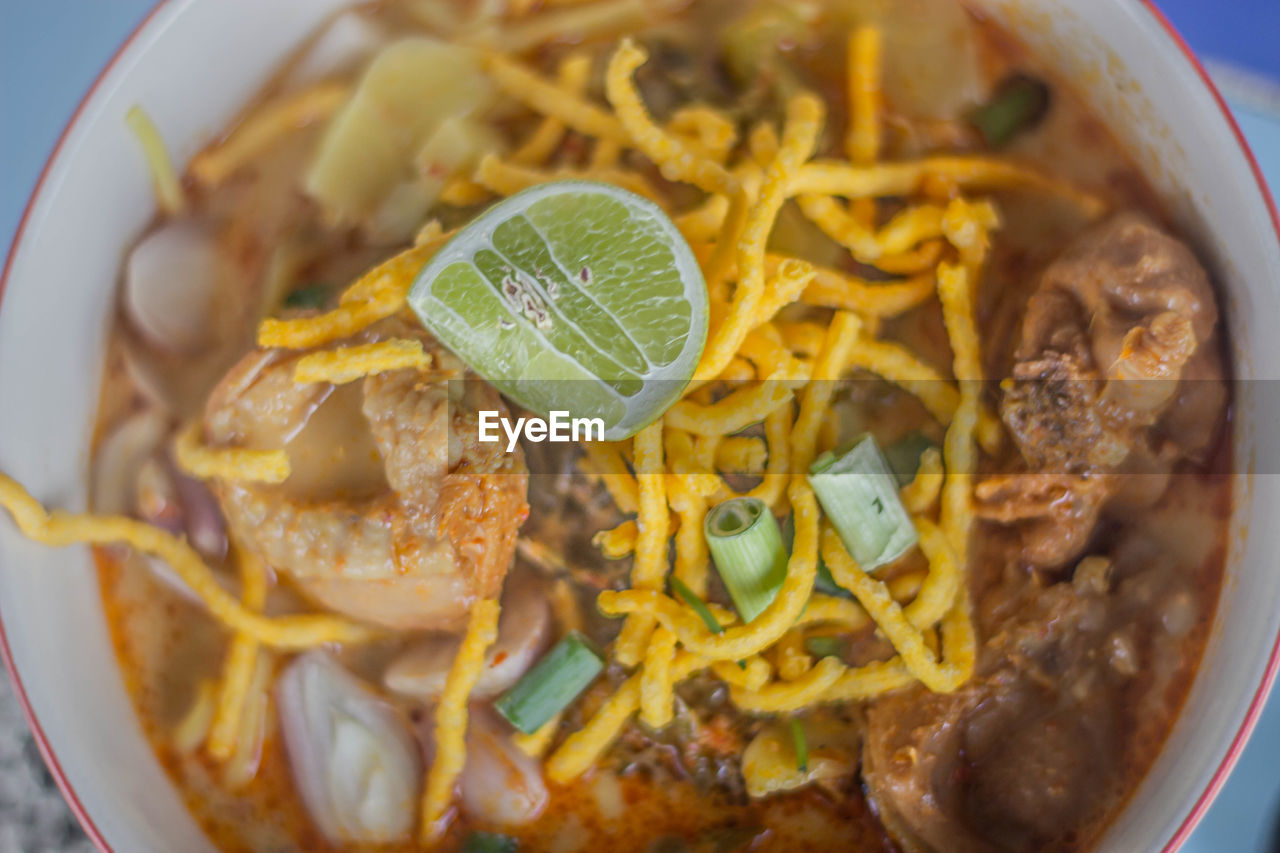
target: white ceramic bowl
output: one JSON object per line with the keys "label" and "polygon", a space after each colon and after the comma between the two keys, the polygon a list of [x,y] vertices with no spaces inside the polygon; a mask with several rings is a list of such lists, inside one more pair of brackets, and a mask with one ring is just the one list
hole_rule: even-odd
{"label": "white ceramic bowl", "polygon": [[[1280,373],[1280,335],[1268,330],[1280,314],[1280,224],[1242,139],[1202,69],[1155,9],[1130,0],[975,0],[1073,81],[1135,153],[1216,276],[1224,294],[1238,376],[1236,455],[1251,475],[1238,478],[1228,575],[1208,649],[1181,719],[1153,770],[1101,844],[1106,852],[1177,848],[1209,804],[1242,747],[1275,673],[1280,575],[1273,567],[1280,550],[1280,481],[1280,432],[1266,395],[1255,392]],[[43,175],[20,227],[0,284],[0,466],[50,504],[84,506],[88,445],[105,337],[122,253],[153,216],[152,189],[122,116],[135,102],[146,106],[181,163],[229,120],[289,50],[343,0],[166,0],[150,15],[109,65],[73,118]],[[102,848],[132,853],[211,850],[150,751],[125,695],[104,622],[94,570],[86,548],[50,551],[18,538],[7,518],[0,522],[0,645],[51,770],[93,839]]]}

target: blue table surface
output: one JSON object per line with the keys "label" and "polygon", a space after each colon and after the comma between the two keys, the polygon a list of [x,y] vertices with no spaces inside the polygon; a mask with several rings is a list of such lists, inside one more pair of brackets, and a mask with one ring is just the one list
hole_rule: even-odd
{"label": "blue table surface", "polygon": [[[66,121],[98,72],[150,8],[153,0],[3,0],[0,4],[0,165],[0,245],[8,246],[41,169]],[[1280,702],[1271,702],[1243,757],[1207,816],[1183,850],[1189,853],[1279,850],[1270,843],[1280,801],[1280,777],[1274,756],[1280,755]],[[1280,31],[1280,0],[1157,0],[1198,52],[1280,80],[1280,53],[1274,46]],[[1273,186],[1280,189],[1280,118],[1233,100],[1235,112]]]}

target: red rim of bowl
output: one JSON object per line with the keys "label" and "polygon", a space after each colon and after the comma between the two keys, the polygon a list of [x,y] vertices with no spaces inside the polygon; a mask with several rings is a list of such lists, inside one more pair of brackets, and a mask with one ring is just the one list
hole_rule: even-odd
{"label": "red rim of bowl", "polygon": [[[1266,698],[1280,668],[1280,638],[1279,634],[1273,645],[1264,675],[1254,694],[1241,725],[1209,783],[1163,849],[1167,853],[1176,850],[1186,841],[1217,795],[1239,758],[1261,714]],[[112,848],[71,786],[48,739],[36,718],[13,659],[3,624],[0,620],[0,654],[40,753],[57,785],[91,841],[103,853],[114,853]],[[95,79],[69,119],[43,168],[21,217],[0,276],[0,304],[3,298],[15,253],[24,236],[30,215],[52,167],[62,150],[68,135],[108,74],[169,0],[160,0],[135,28]],[[1257,161],[1230,109],[1203,65],[1178,31],[1152,0],[1142,0],[1143,6],[1191,65],[1217,104],[1252,172],[1269,213],[1277,239],[1280,245],[1280,214]]]}

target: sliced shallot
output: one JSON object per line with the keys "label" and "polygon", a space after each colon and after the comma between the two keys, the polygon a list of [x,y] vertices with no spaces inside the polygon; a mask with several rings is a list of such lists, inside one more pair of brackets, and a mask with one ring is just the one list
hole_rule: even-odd
{"label": "sliced shallot", "polygon": [[312,651],[296,659],[280,676],[276,688],[281,725],[297,789],[313,821],[333,845],[391,843],[407,839],[413,828],[422,770],[418,745],[401,714],[322,651]]}
{"label": "sliced shallot", "polygon": [[466,740],[467,759],[459,781],[461,809],[471,818],[482,823],[504,826],[525,824],[538,818],[547,804],[549,795],[543,779],[539,762],[516,747],[511,738],[511,729],[486,709],[472,705]]}
{"label": "sliced shallot", "polygon": [[147,460],[152,457],[168,432],[168,421],[164,412],[154,408],[147,408],[126,418],[102,441],[96,453],[91,496],[93,511],[103,514],[130,514],[135,508],[139,471]]}
{"label": "sliced shallot", "polygon": [[228,277],[230,262],[220,246],[216,235],[209,224],[193,220],[178,220],[163,225],[143,238],[128,256],[122,296],[124,311],[131,324],[150,345],[169,352],[194,353],[211,344],[216,328],[210,321],[215,299]]}

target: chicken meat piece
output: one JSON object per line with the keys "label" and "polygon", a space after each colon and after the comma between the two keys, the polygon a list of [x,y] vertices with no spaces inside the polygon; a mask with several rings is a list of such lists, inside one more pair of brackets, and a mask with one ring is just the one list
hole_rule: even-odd
{"label": "chicken meat piece", "polygon": [[1033,565],[1055,569],[1079,554],[1107,505],[1147,506],[1162,495],[1168,474],[1180,460],[1195,456],[1209,446],[1223,415],[1226,394],[1216,332],[1218,313],[1208,276],[1187,247],[1138,213],[1121,213],[1084,234],[1045,271],[1027,306],[1010,380],[1006,382],[1000,411],[1028,472],[995,476],[978,487],[979,513],[991,520],[1021,526],[1026,542],[1026,556]]}
{"label": "chicken meat piece", "polygon": [[[272,567],[287,574],[302,592],[326,608],[393,629],[458,630],[473,601],[496,595],[512,562],[518,530],[527,515],[527,472],[521,450],[507,455],[499,444],[478,442],[478,411],[507,412],[497,393],[483,381],[449,381],[411,369],[386,371],[347,385],[294,382],[294,368],[306,352],[260,349],[248,354],[221,380],[208,401],[203,425],[211,445],[288,450],[292,471],[282,485],[219,480],[214,489],[235,541],[259,554]],[[439,365],[462,373],[462,366],[422,329],[391,319],[343,345],[396,337],[418,339]]]}

